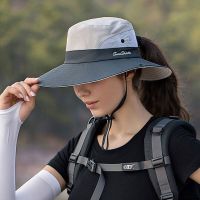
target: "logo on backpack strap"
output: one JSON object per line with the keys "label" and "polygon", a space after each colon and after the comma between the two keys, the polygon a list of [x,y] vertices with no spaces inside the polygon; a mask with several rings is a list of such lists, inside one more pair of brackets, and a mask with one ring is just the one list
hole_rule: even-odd
{"label": "logo on backpack strap", "polygon": [[122,164],[122,169],[125,171],[130,171],[134,170],[135,166],[135,164],[133,163],[126,164],[128,163],[124,164]]}

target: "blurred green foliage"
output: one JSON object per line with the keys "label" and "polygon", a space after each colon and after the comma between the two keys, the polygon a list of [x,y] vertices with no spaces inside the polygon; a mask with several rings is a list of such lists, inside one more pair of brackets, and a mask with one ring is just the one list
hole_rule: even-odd
{"label": "blurred green foliage", "polygon": [[[72,25],[80,21],[92,18],[106,16],[113,16],[125,18],[131,21],[136,28],[138,35],[142,35],[150,38],[158,44],[167,56],[169,62],[178,73],[180,81],[180,88],[185,98],[185,104],[189,109],[192,114],[194,122],[199,129],[200,127],[197,123],[200,119],[199,105],[200,97],[199,93],[200,85],[199,77],[200,73],[199,62],[200,64],[200,27],[199,23],[200,19],[200,5],[198,0],[189,1],[183,0],[172,1],[150,0],[126,0],[122,1],[116,0],[59,0],[55,1],[45,0],[41,1],[37,0],[33,1],[29,0],[1,0],[0,7],[0,85],[1,92],[8,85],[28,77],[36,77],[58,65],[63,63],[65,54],[65,49],[67,29]],[[65,135],[66,130],[70,130],[69,136],[82,129],[90,114],[76,98],[71,88],[49,89],[41,89],[37,99],[38,105],[24,127],[24,131],[31,132],[39,132],[47,131]]]}

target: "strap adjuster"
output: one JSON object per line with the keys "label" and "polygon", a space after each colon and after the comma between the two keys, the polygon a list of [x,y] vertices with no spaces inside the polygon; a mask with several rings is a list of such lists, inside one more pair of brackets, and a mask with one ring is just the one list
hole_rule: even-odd
{"label": "strap adjuster", "polygon": [[161,156],[162,157],[153,158],[152,160],[152,164],[154,168],[158,168],[159,167],[164,166],[165,163],[163,157]]}
{"label": "strap adjuster", "polygon": [[66,185],[68,195],[69,194],[70,194],[73,188],[73,185],[69,183],[69,184]]}
{"label": "strap adjuster", "polygon": [[174,197],[172,192],[170,192],[168,193],[162,194],[160,197],[161,200],[173,200],[174,198],[172,197]]}
{"label": "strap adjuster", "polygon": [[163,133],[164,131],[163,127],[161,126],[155,125],[157,126],[153,127],[154,128],[150,131],[157,134],[159,133]]}
{"label": "strap adjuster", "polygon": [[88,160],[87,165],[86,165],[88,169],[92,172],[96,172],[97,164],[92,160]]}
{"label": "strap adjuster", "polygon": [[88,124],[95,122],[96,118],[93,116],[88,120]]}
{"label": "strap adjuster", "polygon": [[72,153],[70,156],[69,161],[69,162],[76,163],[78,156],[77,155]]}

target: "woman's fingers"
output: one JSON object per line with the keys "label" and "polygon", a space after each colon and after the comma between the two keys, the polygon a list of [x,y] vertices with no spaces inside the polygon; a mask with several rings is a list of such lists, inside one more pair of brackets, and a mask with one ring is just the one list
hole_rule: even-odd
{"label": "woman's fingers", "polygon": [[27,78],[23,81],[17,82],[12,85],[11,87],[14,87],[18,92],[19,90],[19,95],[16,95],[21,98],[22,98],[21,95],[25,101],[30,101],[30,98],[28,97],[32,97],[36,96],[36,92],[38,91],[39,87],[40,86],[36,84],[40,82],[39,81],[38,78]]}
{"label": "woman's fingers", "polygon": [[27,107],[24,108],[26,108],[23,114],[24,114],[25,117],[26,112],[28,113],[27,109],[30,111],[34,106],[35,102],[35,98],[34,98],[39,89],[39,79],[37,78],[27,78],[23,81],[14,83],[13,85],[9,86],[6,87],[6,88],[0,96],[0,109],[4,109],[8,108],[13,105],[21,99],[22,99],[27,102],[31,101],[27,104],[22,104]]}
{"label": "woman's fingers", "polygon": [[8,86],[4,91],[2,94],[3,96],[5,93],[6,96],[10,95],[10,94],[15,96],[19,98],[19,99],[22,98],[23,98],[23,96],[20,91],[15,88],[11,86]]}
{"label": "woman's fingers", "polygon": [[23,83],[19,82],[14,83],[11,87],[14,87],[18,92],[19,90],[19,93],[24,97],[22,98],[26,101],[30,101],[28,92],[25,88]]}
{"label": "woman's fingers", "polygon": [[31,78],[27,77],[24,81],[26,83],[30,85],[37,84],[39,83],[39,79],[37,78]]}
{"label": "woman's fingers", "polygon": [[32,91],[30,86],[26,83],[23,81],[21,81],[20,84],[24,87],[26,91],[29,95],[31,97],[36,96],[36,94]]}
{"label": "woman's fingers", "polygon": [[[33,85],[33,86],[28,85],[31,84],[34,84],[35,80],[36,79],[32,78],[30,79],[26,79],[26,82],[24,81],[17,82],[12,85],[11,87],[15,88],[18,92],[19,90],[19,95],[17,95],[21,97],[22,95],[25,101],[30,101],[30,98],[28,97],[32,97],[36,96],[36,92],[35,94],[36,88],[39,89],[36,86],[34,87],[34,89],[35,87],[34,92],[31,87],[35,86]],[[29,84],[27,84],[28,83],[29,81]]]}
{"label": "woman's fingers", "polygon": [[36,95],[39,89],[39,85],[37,84],[31,86],[31,89]]}
{"label": "woman's fingers", "polygon": [[37,78],[31,78],[27,77],[24,81],[26,84],[30,85],[32,91],[36,94],[38,92],[39,88],[39,79]]}

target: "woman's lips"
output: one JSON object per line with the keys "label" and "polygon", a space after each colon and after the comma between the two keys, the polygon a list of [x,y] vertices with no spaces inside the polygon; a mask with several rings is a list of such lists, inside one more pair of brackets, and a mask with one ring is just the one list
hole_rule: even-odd
{"label": "woman's lips", "polygon": [[91,109],[95,108],[95,106],[98,101],[94,101],[92,102],[85,102],[87,108]]}

